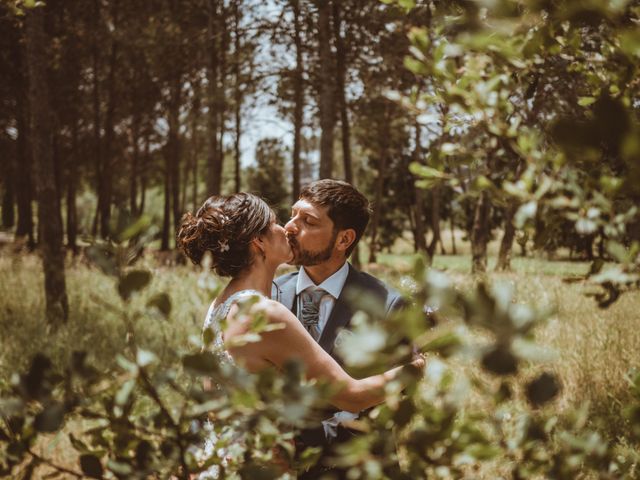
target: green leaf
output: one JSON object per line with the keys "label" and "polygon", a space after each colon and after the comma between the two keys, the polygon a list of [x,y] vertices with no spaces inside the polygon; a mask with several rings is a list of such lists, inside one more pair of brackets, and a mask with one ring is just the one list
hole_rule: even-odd
{"label": "green leaf", "polygon": [[578,101],[578,105],[585,107],[591,105],[596,102],[596,98],[594,97],[579,97]]}
{"label": "green leaf", "polygon": [[423,352],[434,352],[439,353],[445,356],[448,356],[456,352],[462,345],[460,337],[453,332],[449,332],[440,336],[423,346],[420,350]]}
{"label": "green leaf", "polygon": [[508,375],[517,373],[518,367],[518,363],[517,359],[507,346],[497,345],[490,351],[485,354],[482,359],[482,366],[487,370],[497,375]]}
{"label": "green leaf", "polygon": [[630,56],[640,57],[640,32],[637,27],[630,29],[624,31],[619,34],[619,39],[621,50],[625,53]]}
{"label": "green leaf", "polygon": [[134,388],[136,383],[136,379],[130,379],[123,384],[118,391],[115,396],[114,400],[117,405],[122,406],[127,403]]}
{"label": "green leaf", "polygon": [[211,352],[206,351],[195,354],[185,355],[182,360],[183,366],[187,369],[197,373],[210,374],[218,370],[219,361],[215,354]]}
{"label": "green leaf", "polygon": [[89,453],[90,451],[89,447],[83,442],[77,438],[71,433],[69,433],[68,437],[72,446],[73,446],[75,450],[81,453]]}
{"label": "green leaf", "polygon": [[586,235],[593,233],[597,230],[597,223],[592,220],[588,218],[582,217],[576,221],[575,227],[577,232],[581,234]]}
{"label": "green leaf", "polygon": [[442,179],[446,178],[446,174],[436,169],[422,164],[417,162],[412,162],[409,166],[410,172],[416,176],[428,179],[433,178]]}
{"label": "green leaf", "polygon": [[163,292],[155,295],[147,302],[147,307],[154,307],[162,314],[164,318],[167,318],[170,314],[172,307],[171,299],[168,294]]}
{"label": "green leaf", "polygon": [[136,356],[136,362],[139,366],[143,368],[149,365],[158,361],[158,358],[153,352],[142,349],[138,349]]}
{"label": "green leaf", "polygon": [[115,258],[115,253],[112,247],[105,245],[95,244],[88,247],[85,252],[86,256],[107,275],[117,275],[118,271],[118,267]]}
{"label": "green leaf", "polygon": [[57,432],[63,424],[64,420],[65,410],[63,403],[55,402],[45,406],[43,411],[36,415],[34,425],[37,431],[42,432]]}
{"label": "green leaf", "polygon": [[203,342],[205,347],[207,347],[213,343],[215,339],[216,335],[212,328],[209,327],[204,329],[203,334]]}
{"label": "green leaf", "polygon": [[130,298],[131,294],[144,288],[151,280],[152,276],[150,272],[145,270],[134,270],[126,273],[120,280],[118,286],[118,291],[122,299],[127,300]]}
{"label": "green leaf", "polygon": [[129,360],[125,357],[122,355],[118,354],[116,358],[116,361],[124,370],[129,372],[135,375],[137,375],[139,371],[138,365],[135,363]]}
{"label": "green leaf", "polygon": [[614,241],[608,241],[606,245],[607,250],[612,256],[615,260],[621,263],[627,263],[631,260],[630,257],[629,252],[623,245],[618,242]]}
{"label": "green leaf", "polygon": [[136,221],[127,227],[120,233],[119,237],[120,241],[125,241],[130,239],[135,236],[139,235],[147,230],[151,224],[151,217],[144,215],[139,217]]}
{"label": "green leaf", "polygon": [[104,470],[100,462],[99,458],[94,455],[90,454],[83,454],[79,460],[81,469],[83,473],[87,476],[91,478],[101,479],[103,476]]}
{"label": "green leaf", "polygon": [[560,385],[554,374],[544,372],[537,378],[529,383],[526,387],[526,394],[529,401],[533,406],[538,407],[551,400],[557,396],[560,391]]}

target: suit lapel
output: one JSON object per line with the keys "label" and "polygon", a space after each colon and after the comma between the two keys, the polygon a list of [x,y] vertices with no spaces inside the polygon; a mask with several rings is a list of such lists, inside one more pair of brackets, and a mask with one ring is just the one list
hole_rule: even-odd
{"label": "suit lapel", "polygon": [[297,275],[292,275],[291,278],[280,287],[280,298],[277,300],[295,314],[296,314],[297,306],[295,301],[296,299],[296,295]]}
{"label": "suit lapel", "polygon": [[345,293],[357,283],[357,271],[349,264],[349,272],[343,288],[338,299],[337,299],[327,322],[318,343],[327,353],[331,354],[335,346],[334,342],[340,329],[346,327],[349,323],[353,313],[347,301],[347,296]]}

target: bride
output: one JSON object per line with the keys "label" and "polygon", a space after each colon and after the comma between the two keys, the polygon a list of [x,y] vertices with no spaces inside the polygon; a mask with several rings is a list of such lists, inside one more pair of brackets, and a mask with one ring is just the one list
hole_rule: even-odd
{"label": "bride", "polygon": [[[380,374],[357,380],[347,374],[335,360],[320,347],[293,313],[283,305],[269,298],[275,271],[279,265],[292,260],[292,252],[282,226],[277,223],[275,214],[265,202],[255,195],[247,193],[238,193],[227,196],[215,196],[208,198],[195,215],[188,213],[184,215],[177,237],[178,246],[192,262],[199,264],[208,251],[213,259],[212,267],[217,275],[232,278],[212,304],[205,321],[205,328],[212,327],[216,333],[218,346],[223,348],[228,359],[253,372],[270,367],[281,368],[288,362],[296,360],[305,364],[307,378],[323,380],[342,387],[328,401],[340,410],[359,412],[384,401],[384,385],[396,377],[402,367],[397,367]],[[259,341],[234,345],[233,339],[248,333],[251,320],[239,314],[238,302],[255,295],[260,298],[251,308],[252,313],[261,312],[271,322],[280,324],[281,328],[262,333]],[[424,359],[420,357],[411,363],[417,367],[424,367]],[[226,325],[223,332],[219,325]]]}

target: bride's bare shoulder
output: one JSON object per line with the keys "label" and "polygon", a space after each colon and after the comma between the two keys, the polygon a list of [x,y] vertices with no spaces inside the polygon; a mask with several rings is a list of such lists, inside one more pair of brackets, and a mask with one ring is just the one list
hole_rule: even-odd
{"label": "bride's bare shoulder", "polygon": [[278,322],[283,322],[298,321],[291,311],[282,304],[274,300],[266,298],[263,298],[252,307],[254,311],[264,313],[270,321]]}

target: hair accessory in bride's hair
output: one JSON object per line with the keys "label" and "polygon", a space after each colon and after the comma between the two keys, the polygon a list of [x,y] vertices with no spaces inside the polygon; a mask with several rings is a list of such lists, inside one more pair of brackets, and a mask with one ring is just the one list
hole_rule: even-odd
{"label": "hair accessory in bride's hair", "polygon": [[225,252],[229,250],[229,246],[227,241],[225,238],[224,240],[220,240],[218,243],[218,245],[220,252]]}

